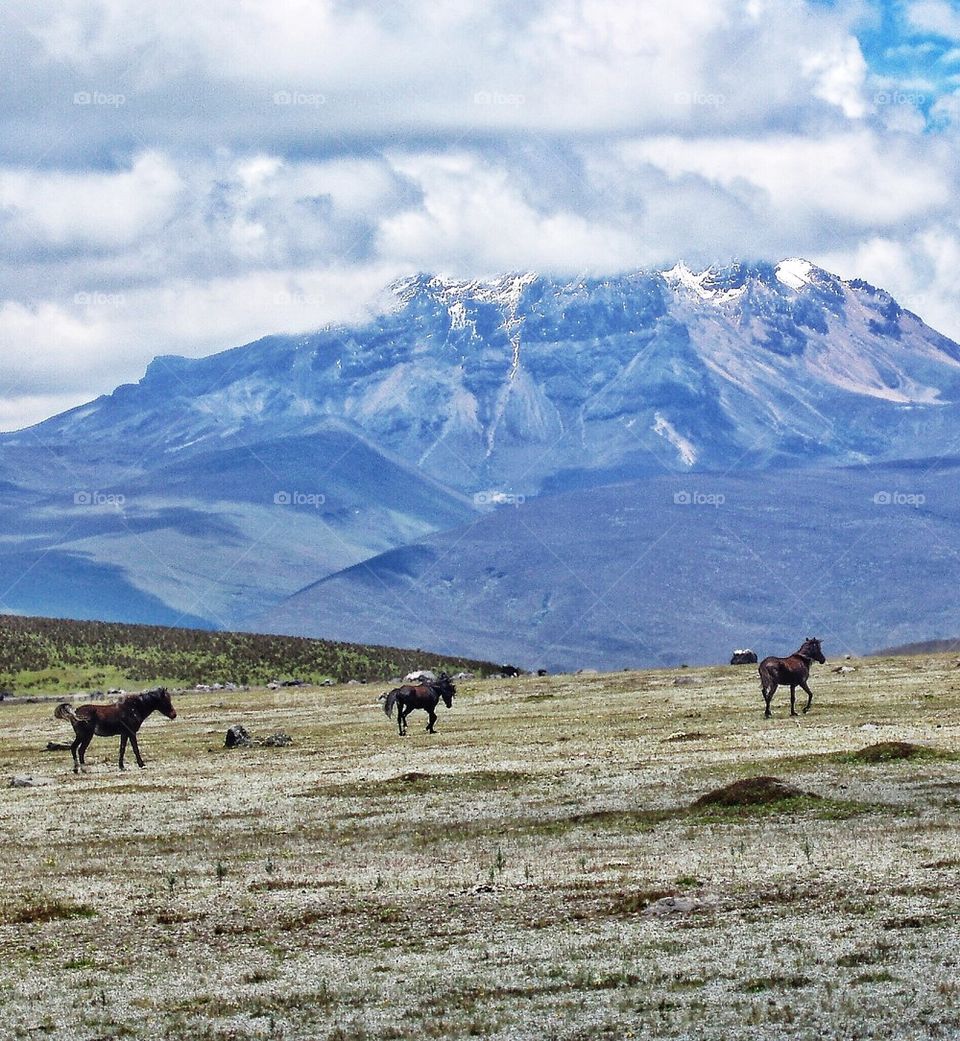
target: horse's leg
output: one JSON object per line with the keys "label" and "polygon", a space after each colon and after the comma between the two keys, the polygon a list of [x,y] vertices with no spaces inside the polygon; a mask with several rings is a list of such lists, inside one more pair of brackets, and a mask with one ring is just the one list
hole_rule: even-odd
{"label": "horse's leg", "polygon": [[93,735],[92,733],[80,737],[77,751],[77,755],[80,766],[80,772],[85,772],[85,753],[87,748],[92,740]]}
{"label": "horse's leg", "polygon": [[790,688],[790,716],[796,716],[797,714],[795,704],[795,694],[796,684],[791,683]]}
{"label": "horse's leg", "polygon": [[778,685],[772,682],[769,686],[765,685],[763,689],[763,695],[765,702],[765,718],[771,718],[771,705],[773,697]]}
{"label": "horse's leg", "polygon": [[135,755],[138,766],[142,769],[146,766],[142,758],[135,733],[131,732],[129,736],[130,743]]}
{"label": "horse's leg", "polygon": [[808,695],[807,703],[802,710],[806,714],[812,705],[813,696],[812,692],[805,681],[801,681],[801,685]]}
{"label": "horse's leg", "polygon": [[80,771],[80,766],[78,756],[78,750],[82,742],[82,738],[78,733],[71,747],[71,751],[73,760],[73,772],[77,775]]}
{"label": "horse's leg", "polygon": [[432,734],[435,733],[434,729],[434,725],[437,719],[437,715],[433,708],[428,708],[429,720],[426,728],[428,732]]}
{"label": "horse's leg", "polygon": [[125,769],[124,761],[125,753],[128,737],[126,733],[122,733],[120,737],[119,768],[121,771]]}
{"label": "horse's leg", "polygon": [[398,705],[398,729],[400,737],[405,735],[405,724],[406,708],[402,705]]}

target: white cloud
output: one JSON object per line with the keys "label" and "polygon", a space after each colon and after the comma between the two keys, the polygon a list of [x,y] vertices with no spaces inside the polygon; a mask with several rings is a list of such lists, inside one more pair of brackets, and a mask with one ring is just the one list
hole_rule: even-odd
{"label": "white cloud", "polygon": [[823,256],[820,260],[845,278],[860,277],[887,290],[905,306],[917,313],[927,324],[960,343],[960,225],[953,223],[927,227],[906,238],[872,236],[851,250]]}
{"label": "white cloud", "polygon": [[2,218],[5,233],[23,241],[33,241],[38,245],[112,247],[127,245],[156,230],[171,216],[177,203],[182,184],[172,164],[156,152],[148,151],[136,158],[130,169],[111,173],[89,172],[54,172],[0,168],[0,207],[6,211]]}
{"label": "white cloud", "polygon": [[720,138],[693,140],[670,137],[631,142],[621,147],[626,161],[652,164],[674,178],[692,174],[730,190],[741,184],[762,191],[782,220],[803,222],[812,217],[862,225],[885,227],[926,215],[952,202],[954,190],[950,174],[936,160],[917,153],[913,140],[882,140],[866,129],[817,138],[776,136],[763,139]]}
{"label": "white cloud", "polygon": [[907,8],[907,20],[914,29],[935,34],[960,41],[960,13],[945,0],[914,0]]}
{"label": "white cloud", "polygon": [[813,94],[842,109],[846,116],[855,119],[864,116],[867,110],[864,98],[864,89],[868,68],[857,39],[847,38],[808,54],[802,61],[803,71],[814,80]]}
{"label": "white cloud", "polygon": [[523,191],[522,175],[503,164],[493,163],[464,151],[439,155],[402,155],[394,158],[394,166],[421,189],[423,201],[383,221],[379,232],[380,254],[408,267],[457,273],[490,272],[531,268],[544,271],[586,268],[622,268],[636,262],[636,244],[628,229],[586,218],[558,203],[543,211],[535,207]]}

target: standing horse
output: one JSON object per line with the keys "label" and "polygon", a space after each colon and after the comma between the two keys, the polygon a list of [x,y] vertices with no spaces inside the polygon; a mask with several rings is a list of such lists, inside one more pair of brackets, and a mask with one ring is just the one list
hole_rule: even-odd
{"label": "standing horse", "polygon": [[452,700],[455,693],[455,687],[446,672],[441,672],[437,679],[418,685],[404,685],[380,696],[386,715],[391,719],[394,706],[398,707],[398,727],[400,736],[404,736],[407,728],[406,719],[410,712],[416,709],[422,709],[428,712],[429,717],[426,729],[428,733],[435,733],[434,726],[437,719],[435,709],[441,698],[448,708],[452,708]]}
{"label": "standing horse", "polygon": [[57,706],[54,712],[55,718],[67,720],[72,724],[76,736],[71,748],[74,765],[74,773],[79,773],[85,765],[84,759],[86,750],[94,736],[120,736],[119,769],[124,770],[124,757],[128,739],[132,747],[139,767],[143,768],[145,764],[139,750],[136,734],[147,717],[154,711],[159,711],[169,719],[175,719],[177,715],[166,688],[160,687],[137,694],[126,695],[113,704],[87,704],[74,708],[70,703],[63,703]]}
{"label": "standing horse", "polygon": [[790,685],[790,716],[797,716],[795,704],[795,690],[798,685],[808,694],[807,703],[802,710],[805,714],[811,707],[813,695],[807,684],[807,680],[812,662],[825,663],[819,639],[808,637],[799,649],[790,656],[783,658],[772,656],[765,658],[758,666],[762,689],[762,694],[766,704],[765,719],[771,716],[770,708],[773,695],[779,684]]}

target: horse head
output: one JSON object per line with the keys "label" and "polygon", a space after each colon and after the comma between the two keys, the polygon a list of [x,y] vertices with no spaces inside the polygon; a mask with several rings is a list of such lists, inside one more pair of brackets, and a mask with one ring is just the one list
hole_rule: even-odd
{"label": "horse head", "polygon": [[821,642],[819,638],[808,637],[798,652],[799,655],[809,658],[822,664],[826,663],[821,646]]}
{"label": "horse head", "polygon": [[447,708],[452,708],[452,700],[457,690],[446,672],[441,672],[435,682],[430,686],[439,694]]}
{"label": "horse head", "polygon": [[156,710],[160,711],[163,715],[172,720],[177,718],[177,713],[172,704],[169,692],[166,687],[159,687],[148,692],[151,696],[151,702]]}

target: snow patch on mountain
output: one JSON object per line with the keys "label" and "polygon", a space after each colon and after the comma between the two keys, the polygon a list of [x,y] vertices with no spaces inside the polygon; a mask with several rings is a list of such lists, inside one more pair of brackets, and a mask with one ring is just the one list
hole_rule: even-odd
{"label": "snow patch on mountain", "polygon": [[687,466],[693,467],[697,460],[697,453],[693,444],[679,433],[666,417],[657,411],[654,416],[655,421],[651,429],[670,443],[677,450],[680,460]]}
{"label": "snow patch on mountain", "polygon": [[792,258],[780,262],[775,269],[776,276],[779,281],[790,288],[798,291],[810,283],[814,266],[810,262],[800,258]]}
{"label": "snow patch on mountain", "polygon": [[662,272],[662,276],[669,286],[676,291],[682,289],[692,293],[701,299],[720,304],[728,303],[739,299],[745,291],[745,285],[728,288],[719,288],[711,284],[717,269],[712,266],[698,273],[692,271],[682,261],[667,271]]}

